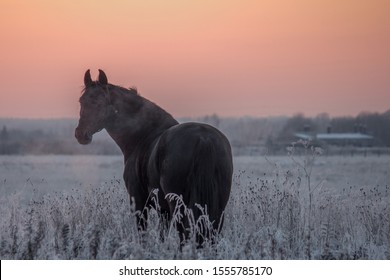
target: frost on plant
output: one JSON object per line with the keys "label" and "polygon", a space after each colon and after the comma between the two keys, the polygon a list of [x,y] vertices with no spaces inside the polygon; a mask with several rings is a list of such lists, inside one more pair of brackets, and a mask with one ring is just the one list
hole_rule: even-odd
{"label": "frost on plant", "polygon": [[[212,240],[206,241],[200,249],[196,245],[196,236],[205,237],[214,227],[207,214],[207,207],[198,207],[200,215],[197,220],[179,195],[169,194],[166,198],[175,202],[176,206],[171,224],[163,223],[159,208],[158,196],[152,192],[151,197],[154,206],[147,211],[148,226],[144,233],[138,232],[134,203],[130,203],[124,186],[115,181],[98,186],[64,192],[54,192],[39,199],[33,199],[26,205],[18,195],[0,196],[0,259],[7,259],[390,259],[390,186],[364,185],[340,185],[338,189],[330,190],[322,172],[327,167],[320,150],[305,142],[296,142],[289,148],[287,157],[268,158],[270,172],[255,172],[257,167],[253,165],[252,172],[238,165],[234,175],[231,197],[225,211],[223,230]],[[185,226],[190,237],[186,244],[181,244],[176,228],[180,223]]]}

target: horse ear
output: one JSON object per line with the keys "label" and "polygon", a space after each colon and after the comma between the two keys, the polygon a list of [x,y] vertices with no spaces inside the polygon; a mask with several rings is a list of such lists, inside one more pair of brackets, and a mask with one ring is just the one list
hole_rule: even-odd
{"label": "horse ear", "polygon": [[103,70],[99,69],[99,75],[98,79],[99,83],[103,85],[107,85],[108,84],[108,80],[106,75]]}
{"label": "horse ear", "polygon": [[92,79],[91,78],[90,70],[89,69],[85,72],[84,79],[84,83],[86,87],[88,87],[92,85],[93,83]]}

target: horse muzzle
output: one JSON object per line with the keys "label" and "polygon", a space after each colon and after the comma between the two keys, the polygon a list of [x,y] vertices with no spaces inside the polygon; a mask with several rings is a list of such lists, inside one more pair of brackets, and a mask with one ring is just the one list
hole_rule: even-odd
{"label": "horse muzzle", "polygon": [[87,131],[86,131],[82,129],[78,126],[75,130],[75,137],[79,143],[83,145],[87,145],[87,144],[91,143],[92,139],[92,134]]}

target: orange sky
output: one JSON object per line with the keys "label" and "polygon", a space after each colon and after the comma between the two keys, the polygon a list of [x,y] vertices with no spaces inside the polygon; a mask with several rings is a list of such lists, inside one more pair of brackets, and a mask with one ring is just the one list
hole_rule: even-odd
{"label": "orange sky", "polygon": [[250,116],[290,115],[300,112],[312,116],[325,111],[333,115],[355,115],[362,111],[384,111],[390,109],[390,0],[201,0],[115,0],[107,1],[85,0],[74,1],[66,0],[0,0],[0,117],[26,117],[31,118],[78,117],[78,102],[85,70],[90,68],[95,76],[98,68],[105,70],[110,82],[126,86],[136,86],[142,95],[160,105],[177,117],[202,115],[216,113],[223,116]]}

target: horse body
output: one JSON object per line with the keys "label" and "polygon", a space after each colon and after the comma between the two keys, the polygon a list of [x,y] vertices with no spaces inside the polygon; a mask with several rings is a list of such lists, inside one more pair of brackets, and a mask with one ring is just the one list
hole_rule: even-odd
{"label": "horse body", "polygon": [[[83,95],[80,99],[81,108],[79,125],[76,129],[75,136],[81,144],[88,144],[92,139],[92,135],[104,127],[123,152],[125,164],[124,173],[124,179],[128,193],[135,203],[139,228],[145,230],[147,218],[145,208],[151,206],[152,202],[151,197],[154,190],[158,189],[157,196],[160,210],[169,220],[177,209],[177,201],[167,199],[167,194],[174,194],[181,198],[185,205],[193,211],[195,221],[202,214],[201,207],[213,224],[214,232],[219,232],[222,223],[223,213],[230,195],[233,168],[230,144],[226,137],[217,129],[209,125],[197,123],[187,123],[179,124],[171,115],[155,104],[131,91],[109,84],[103,71],[99,70],[99,79],[96,83],[92,81],[88,69],[84,78],[86,88]],[[186,216],[177,226],[181,239],[185,241],[189,236],[188,227],[190,222]],[[205,233],[205,237],[212,238],[213,233]]]}

